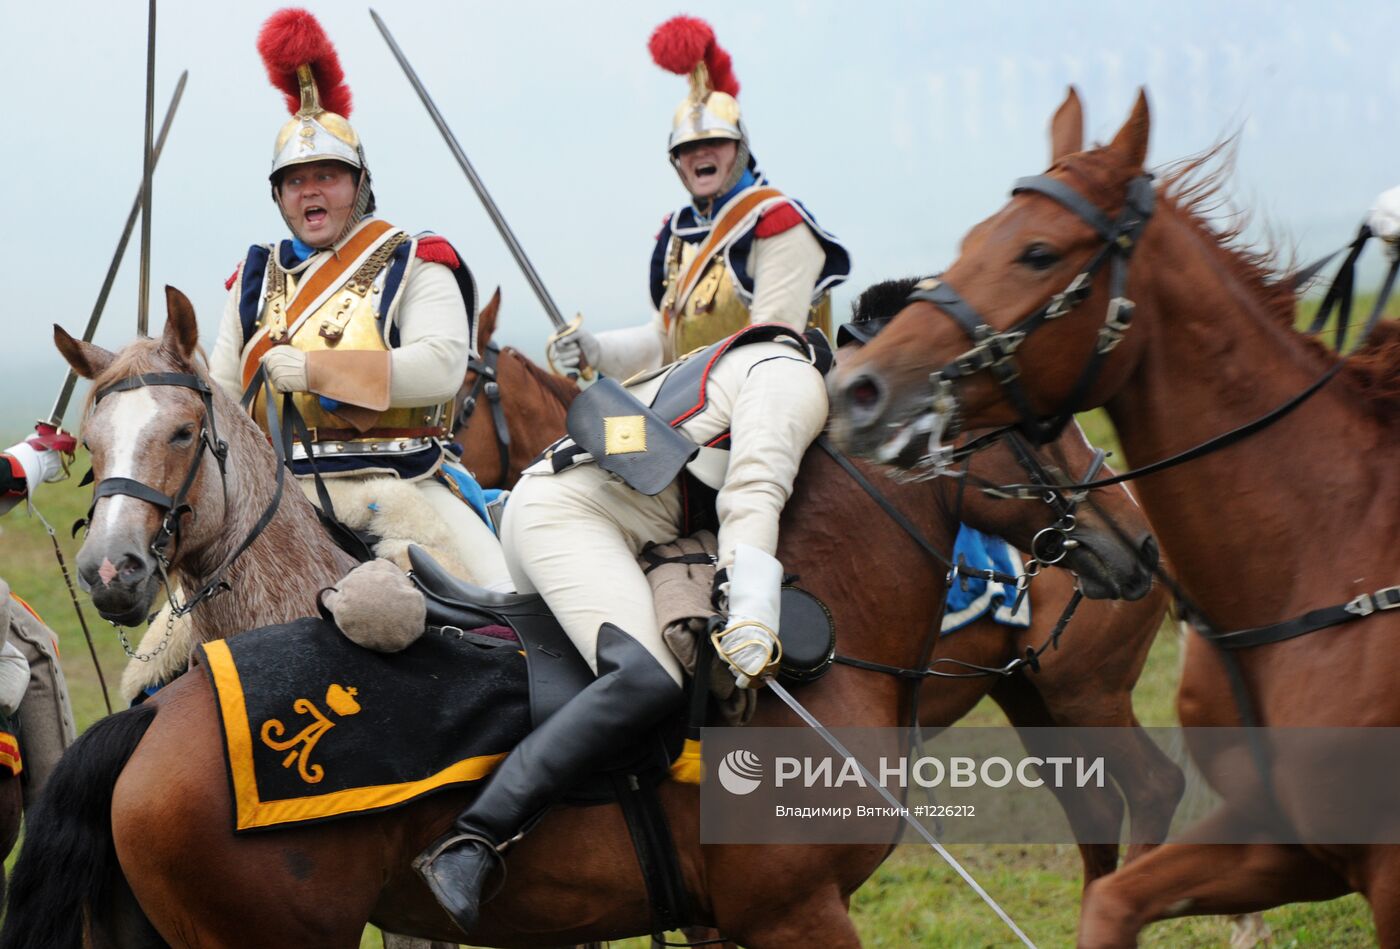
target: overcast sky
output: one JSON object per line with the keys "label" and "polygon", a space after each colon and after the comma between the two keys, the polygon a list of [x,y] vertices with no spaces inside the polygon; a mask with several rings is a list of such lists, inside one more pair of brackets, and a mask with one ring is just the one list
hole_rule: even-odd
{"label": "overcast sky", "polygon": [[[1159,164],[1202,149],[1233,128],[1244,130],[1233,193],[1308,255],[1345,242],[1379,190],[1400,182],[1400,6],[1392,2],[1018,2],[862,3],[786,0],[704,3],[682,10],[651,2],[446,2],[383,0],[378,8],[454,129],[562,309],[598,330],[648,319],[647,263],[657,225],[685,196],[664,155],[670,116],[687,84],[653,65],[645,45],[652,27],[676,11],[707,17],[733,58],[755,153],[775,184],[802,200],[852,250],[855,274],[837,294],[838,317],[861,287],[885,277],[942,269],[968,227],[1000,205],[1013,178],[1044,168],[1047,119],[1072,81],[1085,96],[1089,134],[1107,139],[1124,119],[1138,84],[1147,84],[1153,111],[1151,160]],[[6,3],[0,62],[5,128],[0,144],[7,225],[0,238],[6,290],[0,425],[47,412],[64,368],[49,342],[54,321],[77,333],[85,322],[140,178],[146,5],[138,0],[71,0],[61,6]],[[278,3],[162,1],[158,22],[157,116],[184,67],[190,82],[156,178],[152,283],[176,285],[192,297],[207,335],[217,327],[226,279],[250,244],[285,236],[265,183],[275,134],[288,113],[267,82],[254,46],[257,29]],[[311,4],[337,46],[357,104],[351,119],[365,143],[382,215],[396,225],[444,233],[463,252],[483,288],[503,286],[502,339],[539,355],[548,322],[361,4]],[[115,347],[135,333],[137,259],[131,254],[121,272],[97,340]],[[159,330],[164,310],[157,292],[151,325]]]}

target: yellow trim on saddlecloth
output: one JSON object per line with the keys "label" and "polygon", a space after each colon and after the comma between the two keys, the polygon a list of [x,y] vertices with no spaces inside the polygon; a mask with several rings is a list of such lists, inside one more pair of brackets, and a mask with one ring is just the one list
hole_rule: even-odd
{"label": "yellow trim on saddlecloth", "polygon": [[677,782],[687,784],[700,784],[703,773],[703,766],[701,750],[702,746],[699,740],[687,738],[680,753],[672,763],[670,767],[670,777]]}
{"label": "yellow trim on saddlecloth", "polygon": [[375,810],[403,803],[446,785],[479,780],[487,775],[506,757],[506,753],[467,758],[419,781],[351,789],[294,799],[263,802],[259,797],[253,767],[253,745],[241,683],[226,642],[218,639],[203,646],[216,689],[225,733],[234,794],[236,830],[246,830]]}

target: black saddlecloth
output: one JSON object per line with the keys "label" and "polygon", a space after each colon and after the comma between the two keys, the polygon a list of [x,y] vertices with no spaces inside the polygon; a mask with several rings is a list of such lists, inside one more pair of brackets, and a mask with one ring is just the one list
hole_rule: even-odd
{"label": "black saddlecloth", "polygon": [[402,653],[384,654],[364,649],[347,640],[329,621],[304,618],[288,624],[262,628],[201,646],[199,661],[206,668],[216,692],[235,807],[235,832],[325,820],[393,807],[441,788],[484,778],[530,730],[526,661],[518,643],[431,630]]}

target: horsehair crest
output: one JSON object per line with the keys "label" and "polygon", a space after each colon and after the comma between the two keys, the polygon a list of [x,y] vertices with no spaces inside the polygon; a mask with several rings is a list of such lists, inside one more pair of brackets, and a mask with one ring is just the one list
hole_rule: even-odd
{"label": "horsehair crest", "polygon": [[257,46],[272,85],[283,92],[290,112],[295,116],[302,106],[297,70],[302,65],[309,66],[313,74],[322,108],[348,119],[352,109],[352,98],[335,48],[316,17],[307,10],[299,8],[285,8],[273,14],[264,24],[258,36]]}
{"label": "horsehair crest", "polygon": [[[682,15],[674,17],[657,27],[650,38],[648,47],[656,64],[662,68],[680,75],[692,74],[699,66],[704,66],[708,84],[711,89],[737,98],[740,90],[739,82],[734,74],[730,54],[717,44],[713,29],[705,20]],[[698,96],[702,102],[709,90]]]}

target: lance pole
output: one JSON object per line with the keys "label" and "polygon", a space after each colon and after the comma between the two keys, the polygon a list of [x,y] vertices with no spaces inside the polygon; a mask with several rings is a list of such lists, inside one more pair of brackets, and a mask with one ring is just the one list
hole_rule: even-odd
{"label": "lance pole", "polygon": [[[134,199],[123,230],[82,337],[85,342],[90,342],[93,338],[136,223],[137,218],[143,209],[147,178],[143,175],[143,180]],[[152,173],[161,154],[184,90],[188,76],[188,70],[181,73],[166,113],[152,152]],[[70,369],[46,421],[55,428],[60,428],[76,384],[77,374]]]}
{"label": "lance pole", "polygon": [[148,0],[148,30],[145,105],[145,130],[144,134],[141,230],[141,257],[140,261],[138,313],[138,336],[148,336],[152,196],[151,181],[153,170],[154,83],[156,23],[156,0]]}

